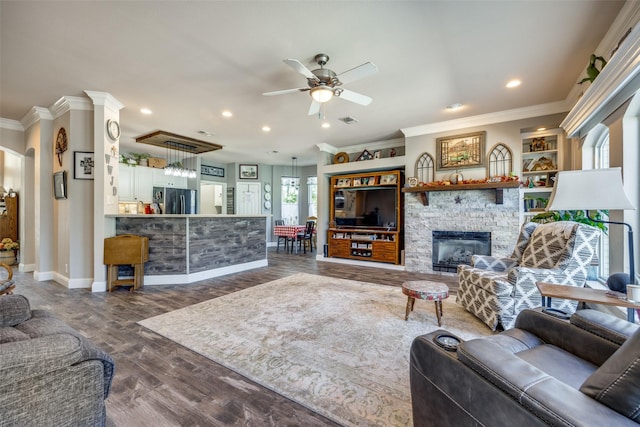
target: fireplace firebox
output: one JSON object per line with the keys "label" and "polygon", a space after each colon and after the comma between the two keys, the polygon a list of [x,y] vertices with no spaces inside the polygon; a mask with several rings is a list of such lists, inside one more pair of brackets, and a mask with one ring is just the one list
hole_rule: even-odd
{"label": "fireplace firebox", "polygon": [[491,255],[491,232],[485,232],[440,231],[432,231],[433,246],[432,251],[432,265],[433,271],[448,272],[456,272],[458,264],[464,264],[471,265],[471,257],[474,255]]}

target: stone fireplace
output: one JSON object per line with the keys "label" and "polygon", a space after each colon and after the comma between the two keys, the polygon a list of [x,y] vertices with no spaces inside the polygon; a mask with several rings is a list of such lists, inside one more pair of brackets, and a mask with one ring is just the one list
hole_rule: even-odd
{"label": "stone fireplace", "polygon": [[458,264],[464,264],[471,265],[471,259],[473,255],[491,255],[491,232],[444,231],[432,231],[432,270],[440,272],[451,272],[456,273]]}
{"label": "stone fireplace", "polygon": [[429,202],[427,206],[422,204],[420,193],[405,193],[405,220],[404,227],[405,267],[407,271],[429,273],[437,273],[451,275],[456,271],[446,272],[433,270],[433,231],[442,231],[479,232],[490,233],[490,254],[494,256],[509,256],[513,250],[519,231],[519,188],[505,188],[503,192],[503,204],[496,204],[496,191],[491,189],[458,190],[450,191],[434,191],[429,193]]}

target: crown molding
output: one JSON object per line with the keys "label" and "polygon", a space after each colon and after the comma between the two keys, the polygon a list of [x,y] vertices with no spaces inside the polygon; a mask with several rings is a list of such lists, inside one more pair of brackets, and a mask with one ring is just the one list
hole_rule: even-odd
{"label": "crown molding", "polygon": [[20,131],[24,131],[24,128],[20,121],[8,119],[0,118],[0,128],[2,129]]}
{"label": "crown molding", "polygon": [[566,100],[525,107],[463,118],[440,122],[433,123],[419,126],[400,129],[406,137],[411,137],[459,129],[475,127],[524,119],[560,113],[568,111],[570,107]]}
{"label": "crown molding", "polygon": [[568,137],[580,137],[584,135],[598,123],[610,115],[640,89],[640,26],[636,25],[594,81],[585,91],[582,97],[578,100],[560,125],[567,133]]}
{"label": "crown molding", "polygon": [[50,110],[44,107],[32,107],[29,111],[20,121],[22,125],[25,130],[32,126],[41,120],[54,120]]}
{"label": "crown molding", "polygon": [[84,92],[90,97],[94,105],[104,106],[105,108],[117,113],[121,109],[125,106],[121,103],[114,97],[110,94],[106,92],[93,91],[85,90]]}
{"label": "crown molding", "polygon": [[85,98],[79,97],[67,96],[63,96],[50,107],[50,110],[54,119],[59,117],[68,112],[72,110],[82,110],[89,111],[93,110],[93,106],[91,102]]}
{"label": "crown molding", "polygon": [[397,147],[406,145],[404,138],[395,138],[388,140],[340,147],[336,147],[327,143],[320,143],[316,145],[320,151],[335,154],[342,151],[352,153],[365,150],[373,150]]}

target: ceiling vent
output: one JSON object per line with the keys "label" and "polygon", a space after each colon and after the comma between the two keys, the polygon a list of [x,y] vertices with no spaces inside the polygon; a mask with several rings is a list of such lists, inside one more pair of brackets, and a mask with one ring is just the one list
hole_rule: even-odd
{"label": "ceiling vent", "polygon": [[337,119],[347,124],[354,124],[358,123],[358,120],[353,117],[347,116],[348,117],[344,117]]}

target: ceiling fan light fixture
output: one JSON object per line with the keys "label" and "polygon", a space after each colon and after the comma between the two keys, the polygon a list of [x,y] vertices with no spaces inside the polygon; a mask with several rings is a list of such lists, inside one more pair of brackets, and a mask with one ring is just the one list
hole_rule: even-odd
{"label": "ceiling fan light fixture", "polygon": [[323,85],[311,88],[310,93],[312,97],[315,101],[319,103],[323,103],[328,101],[332,98],[334,93],[332,88]]}

